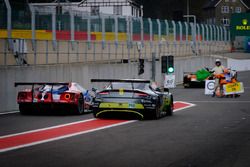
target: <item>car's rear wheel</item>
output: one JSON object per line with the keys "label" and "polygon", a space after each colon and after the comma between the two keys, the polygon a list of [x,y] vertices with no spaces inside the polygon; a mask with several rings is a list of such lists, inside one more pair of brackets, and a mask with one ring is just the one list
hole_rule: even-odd
{"label": "car's rear wheel", "polygon": [[78,104],[75,110],[75,113],[79,115],[83,114],[84,112],[84,99],[82,94],[81,93],[78,99]]}
{"label": "car's rear wheel", "polygon": [[161,112],[158,106],[153,112],[151,118],[152,119],[159,119],[161,116]]}
{"label": "car's rear wheel", "polygon": [[173,97],[171,97],[171,102],[169,106],[167,108],[166,115],[168,116],[172,116],[173,114],[174,105],[173,102]]}
{"label": "car's rear wheel", "polygon": [[190,83],[185,83],[183,84],[184,88],[190,88]]}
{"label": "car's rear wheel", "polygon": [[21,115],[26,115],[30,113],[30,111],[29,107],[25,104],[19,104],[19,110]]}

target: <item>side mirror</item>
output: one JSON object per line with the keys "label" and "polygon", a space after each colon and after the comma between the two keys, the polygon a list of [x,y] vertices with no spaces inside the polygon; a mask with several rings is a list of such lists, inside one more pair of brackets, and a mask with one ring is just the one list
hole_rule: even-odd
{"label": "side mirror", "polygon": [[161,89],[160,88],[156,88],[155,91],[161,92]]}
{"label": "side mirror", "polygon": [[169,92],[169,88],[164,88],[164,92],[170,93]]}
{"label": "side mirror", "polygon": [[95,92],[98,90],[96,88],[92,88],[92,91]]}

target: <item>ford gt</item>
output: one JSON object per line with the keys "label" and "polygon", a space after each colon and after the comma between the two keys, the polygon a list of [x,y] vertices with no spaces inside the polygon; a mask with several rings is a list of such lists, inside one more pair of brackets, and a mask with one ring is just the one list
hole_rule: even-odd
{"label": "ford gt", "polygon": [[14,87],[22,86],[26,88],[19,91],[17,97],[17,102],[19,106],[20,113],[22,114],[50,111],[64,111],[70,113],[81,114],[85,112],[89,112],[91,108],[93,98],[89,91],[80,86],[79,84],[74,82],[64,83],[50,83],[34,82],[30,83],[26,82],[16,82]]}

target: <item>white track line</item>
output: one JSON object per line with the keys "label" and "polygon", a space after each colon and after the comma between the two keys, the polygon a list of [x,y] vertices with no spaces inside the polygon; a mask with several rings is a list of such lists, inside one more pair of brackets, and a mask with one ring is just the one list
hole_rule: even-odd
{"label": "white track line", "polygon": [[196,106],[195,104],[189,102],[179,101],[174,101],[177,102],[183,103],[188,105],[190,105],[182,108],[176,109],[173,111],[175,112],[189,108]]}
{"label": "white track line", "polygon": [[94,119],[91,119],[80,121],[70,123],[58,125],[57,126],[53,126],[45,128],[38,129],[34,130],[27,131],[13,134],[2,136],[0,136],[0,139],[3,138],[16,136],[25,134],[37,132],[46,130],[58,128],[67,126],[76,124],[81,123],[92,121],[97,119],[96,118],[92,118]]}
{"label": "white track line", "polygon": [[250,101],[221,101],[217,100],[219,101],[190,101],[188,102],[195,103],[249,103],[250,105]]}
{"label": "white track line", "polygon": [[[54,141],[71,137],[88,133],[92,132],[109,128],[114,127],[131,123],[139,121],[137,120],[130,120],[132,121],[128,121],[111,125],[106,126],[98,128],[85,131],[72,134],[66,135],[60,137],[56,137],[51,139],[44,140],[36,142],[33,142],[29,144],[26,144],[17,146],[4,149],[0,149],[0,153],[3,152],[14,150],[27,147],[36,145],[49,142]],[[94,117],[93,119],[91,119],[65,124],[55,126],[44,128],[33,130],[28,131],[19,133],[2,136],[0,136],[0,140],[2,138],[11,137],[19,135],[23,135],[24,134],[36,132],[40,131],[47,130],[55,128],[62,127],[75,124],[91,121],[96,120]],[[174,110],[174,112],[179,111],[196,105],[188,102],[177,101],[175,102],[180,102],[188,105],[190,105],[179,109]],[[8,112],[11,113],[13,112]]]}
{"label": "white track line", "polygon": [[[75,136],[84,134],[96,131],[105,129],[113,127],[120,126],[126,124],[132,123],[138,121],[136,120],[131,120],[133,121],[129,121],[115,124],[102,127],[98,128],[85,131],[77,133],[66,135],[59,137],[54,138],[40,141],[36,142],[33,142],[29,144],[20,145],[15,147],[12,147],[4,149],[0,149],[0,153],[4,152],[18,149],[22,148],[36,145],[49,142],[58,140],[67,138]],[[90,121],[94,119],[89,119],[91,120],[87,120],[85,121]]]}
{"label": "white track line", "polygon": [[19,113],[21,111],[13,111],[9,112],[6,112],[0,113],[0,115],[4,115],[11,114]]}

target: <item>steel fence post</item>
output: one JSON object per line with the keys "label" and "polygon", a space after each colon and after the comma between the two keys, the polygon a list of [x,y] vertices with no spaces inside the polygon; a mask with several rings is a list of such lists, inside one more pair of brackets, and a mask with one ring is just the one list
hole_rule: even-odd
{"label": "steel fence post", "polygon": [[220,40],[223,41],[223,29],[221,25],[220,28]]}
{"label": "steel fence post", "polygon": [[115,45],[117,49],[118,46],[118,17],[116,16],[114,16],[115,26]]}
{"label": "steel fence post", "polygon": [[53,48],[55,51],[56,45],[56,8],[53,8],[52,13],[52,40]]}
{"label": "steel fence post", "polygon": [[91,20],[90,16],[88,16],[87,21],[87,41],[88,49],[91,49]]}
{"label": "steel fence post", "polygon": [[152,22],[151,18],[148,18],[149,25],[150,39],[150,45],[152,49],[153,46],[153,31]]}
{"label": "steel fence post", "polygon": [[216,35],[217,31],[216,30],[216,25],[213,25],[214,35],[214,41],[216,41],[217,40]]}
{"label": "steel fence post", "polygon": [[227,31],[225,26],[224,28],[224,42],[228,41],[227,40]]}
{"label": "steel fence post", "polygon": [[175,44],[176,40],[176,26],[175,21],[172,21],[173,28],[174,42]]}
{"label": "steel fence post", "polygon": [[213,41],[213,29],[212,25],[209,25],[210,31],[210,42]]}
{"label": "steel fence post", "polygon": [[141,36],[141,42],[143,46],[144,44],[144,28],[143,17],[140,17],[140,24],[141,28],[140,26]]}
{"label": "steel fence post", "polygon": [[105,38],[106,34],[104,33],[106,32],[105,29],[105,17],[103,16],[101,17],[102,23],[102,49],[105,49],[105,43],[106,39]]}
{"label": "steel fence post", "polygon": [[157,19],[158,31],[158,40],[160,43],[161,39],[161,33],[162,35],[161,30],[161,23],[159,19]]}
{"label": "steel fence post", "polygon": [[72,43],[75,39],[75,27],[74,14],[72,9],[71,8],[69,14],[70,12],[70,31],[71,41]]}
{"label": "steel fence post", "polygon": [[166,41],[168,41],[169,35],[169,25],[167,20],[165,20],[166,30]]}
{"label": "steel fence post", "polygon": [[46,40],[46,64],[48,64],[48,40]]}
{"label": "steel fence post", "polygon": [[205,25],[206,33],[206,42],[210,41],[209,40],[209,29],[207,24]]}
{"label": "steel fence post", "polygon": [[8,41],[6,39],[2,39],[4,40],[4,64],[6,67],[7,63],[7,48],[8,44],[7,46]]}
{"label": "steel fence post", "polygon": [[11,37],[12,39],[12,11],[11,6],[9,2],[9,0],[4,0],[5,2],[5,3],[7,10],[7,32],[8,30],[7,34],[9,45],[11,45],[11,46],[8,46],[12,49],[13,46],[12,46]]}
{"label": "steel fence post", "polygon": [[[131,42],[130,40],[131,44],[133,40],[133,30],[134,26],[133,23],[133,19],[134,18],[130,17],[130,36]],[[131,45],[131,47],[132,47],[132,46]]]}
{"label": "steel fence post", "polygon": [[33,6],[33,5],[30,4],[29,7],[31,14],[31,22],[32,36],[32,47],[34,51],[34,41],[36,38],[36,29],[35,24],[36,26],[35,17],[35,10]]}
{"label": "steel fence post", "polygon": [[205,37],[205,31],[204,26],[205,25],[201,24],[201,29],[202,33],[200,34],[202,34],[201,39],[201,41],[204,41]]}
{"label": "steel fence post", "polygon": [[180,32],[179,36],[180,40],[180,43],[184,42],[183,41],[183,31],[182,22],[180,21],[177,23],[179,24]]}
{"label": "steel fence post", "polygon": [[219,26],[216,26],[217,32],[217,41],[220,41],[220,33]]}

